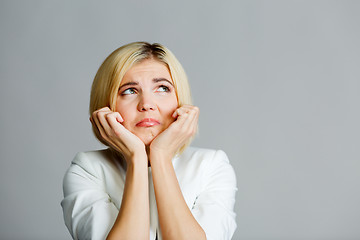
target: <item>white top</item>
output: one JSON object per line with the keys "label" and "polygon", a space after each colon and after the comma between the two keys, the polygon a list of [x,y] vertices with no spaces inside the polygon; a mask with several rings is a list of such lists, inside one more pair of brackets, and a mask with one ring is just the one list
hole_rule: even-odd
{"label": "white top", "polygon": [[[65,175],[63,183],[64,198],[61,203],[63,210],[65,223],[73,239],[105,239],[117,217],[120,208],[126,175],[126,163],[122,160],[116,159],[109,149],[77,153]],[[236,189],[236,179],[234,171],[225,153],[220,151],[188,147],[180,156],[175,157],[172,161],[184,199],[195,218],[205,232],[208,240],[230,240],[236,228],[234,206]],[[154,189],[151,174],[151,167],[149,167],[149,195],[150,217],[150,240],[154,240],[157,232],[158,240],[162,240],[159,224]]]}

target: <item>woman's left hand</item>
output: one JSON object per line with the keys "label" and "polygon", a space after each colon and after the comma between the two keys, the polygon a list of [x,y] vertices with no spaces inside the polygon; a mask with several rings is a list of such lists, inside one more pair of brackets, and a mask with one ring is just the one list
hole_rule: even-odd
{"label": "woman's left hand", "polygon": [[184,105],[176,109],[172,116],[176,119],[172,124],[155,138],[150,145],[150,155],[156,154],[171,159],[175,154],[181,146],[182,146],[196,133],[197,129],[199,113],[199,108],[195,106],[189,105]]}

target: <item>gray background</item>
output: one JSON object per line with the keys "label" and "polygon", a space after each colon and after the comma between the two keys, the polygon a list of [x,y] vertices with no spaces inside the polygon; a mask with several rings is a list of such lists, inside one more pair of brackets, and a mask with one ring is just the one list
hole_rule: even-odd
{"label": "gray background", "polygon": [[109,53],[125,43],[141,40],[162,43],[170,48],[182,63],[189,76],[195,104],[201,108],[200,133],[193,145],[201,147],[223,149],[228,155],[237,173],[238,189],[236,207],[238,228],[233,239],[253,240],[282,239],[360,239],[360,143],[359,111],[360,91],[360,1],[225,1],[221,3],[216,1],[126,1],[9,1],[0,2],[0,80],[1,141],[0,148],[0,239],[71,239],[62,219],[60,203],[62,199],[62,177],[76,152],[102,148],[92,135],[87,111],[92,80],[100,64]]}

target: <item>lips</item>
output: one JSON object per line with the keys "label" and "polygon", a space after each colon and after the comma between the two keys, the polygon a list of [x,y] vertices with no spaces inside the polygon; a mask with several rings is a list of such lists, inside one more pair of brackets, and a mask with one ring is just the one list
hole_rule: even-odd
{"label": "lips", "polygon": [[160,124],[160,122],[154,119],[150,118],[146,118],[142,120],[135,125],[138,127],[150,127],[155,126]]}

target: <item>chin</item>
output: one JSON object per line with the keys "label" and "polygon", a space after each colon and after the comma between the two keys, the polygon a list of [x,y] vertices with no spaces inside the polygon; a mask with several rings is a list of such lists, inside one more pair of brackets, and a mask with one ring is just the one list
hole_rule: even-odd
{"label": "chin", "polygon": [[147,131],[137,132],[133,133],[147,146],[149,146],[154,139],[162,132],[157,129],[152,129],[148,128],[150,129],[144,129]]}
{"label": "chin", "polygon": [[143,143],[147,146],[149,146],[153,140],[154,140],[156,136],[139,136],[139,137]]}

